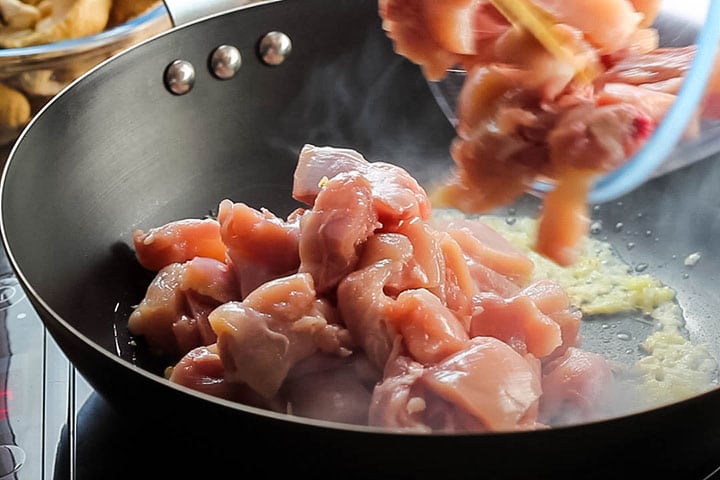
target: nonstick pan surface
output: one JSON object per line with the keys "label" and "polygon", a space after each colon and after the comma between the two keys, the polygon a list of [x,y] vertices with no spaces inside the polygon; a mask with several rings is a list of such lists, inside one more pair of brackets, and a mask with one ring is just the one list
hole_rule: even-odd
{"label": "nonstick pan surface", "polygon": [[[208,397],[163,380],[153,362],[131,345],[126,319],[152,279],[137,263],[130,247],[132,232],[182,218],[205,216],[224,197],[285,214],[297,206],[289,197],[297,153],[305,143],[354,148],[369,158],[402,165],[423,183],[437,178],[452,164],[447,150],[454,133],[417,68],[395,54],[381,27],[375,0],[285,0],[244,8],[172,30],[103,64],[54,99],[26,130],[12,152],[3,174],[1,198],[3,240],[19,279],[52,335],[84,377],[124,414],[155,423],[177,441],[210,445],[220,458],[235,458],[226,471],[268,478],[287,473],[366,478],[370,475],[396,478],[633,478],[635,473],[668,475],[675,478],[700,478],[720,461],[720,390],[665,407],[601,422],[532,432],[477,435],[410,435],[283,416]],[[720,268],[720,199],[720,163],[710,159],[646,185],[622,199],[594,210],[594,216],[606,225],[625,222],[623,231],[607,230],[608,239],[630,263],[648,263],[648,271],[677,289],[693,340],[708,342],[718,358],[720,291],[717,285]],[[235,45],[243,55],[242,68],[232,80],[219,80],[210,72],[208,59],[216,46]],[[266,65],[257,54],[260,39],[270,31],[284,32],[292,41],[292,54],[279,66]],[[178,59],[189,61],[196,69],[195,87],[185,95],[170,94],[163,80],[168,65]],[[519,214],[536,214],[538,202],[530,196],[515,206]],[[703,258],[690,272],[681,260],[694,251],[702,251]],[[247,440],[234,457],[240,439]]]}

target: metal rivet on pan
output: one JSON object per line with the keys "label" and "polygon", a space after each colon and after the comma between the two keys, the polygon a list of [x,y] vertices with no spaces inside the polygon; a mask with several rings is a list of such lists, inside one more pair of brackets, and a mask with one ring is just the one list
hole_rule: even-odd
{"label": "metal rivet on pan", "polygon": [[269,65],[279,65],[284,62],[291,52],[292,48],[292,43],[289,37],[285,33],[274,31],[266,34],[261,40],[259,46],[259,52],[260,56],[265,63]]}
{"label": "metal rivet on pan", "polygon": [[165,84],[169,91],[177,95],[183,95],[189,92],[194,86],[196,76],[195,73],[195,69],[190,62],[183,60],[174,60],[167,68],[165,72]]}
{"label": "metal rivet on pan", "polygon": [[233,78],[240,68],[242,63],[241,53],[236,47],[228,45],[221,45],[214,50],[211,56],[210,65],[213,73],[217,78],[225,80]]}

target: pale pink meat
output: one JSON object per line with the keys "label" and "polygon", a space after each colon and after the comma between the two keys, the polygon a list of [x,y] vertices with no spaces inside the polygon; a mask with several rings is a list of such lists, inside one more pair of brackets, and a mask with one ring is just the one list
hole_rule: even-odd
{"label": "pale pink meat", "polygon": [[433,392],[479,419],[490,431],[501,431],[528,430],[538,428],[538,404],[542,393],[539,362],[531,356],[523,356],[501,341],[491,337],[474,337],[468,343],[466,348],[440,363],[427,368],[422,378],[423,383]]}
{"label": "pale pink meat", "polygon": [[374,388],[369,418],[370,425],[400,429],[407,432],[425,433],[438,432],[452,433],[465,432],[482,432],[489,431],[487,426],[479,419],[457,404],[448,401],[428,388],[422,380],[427,368],[405,356],[398,356],[389,363],[383,381]]}
{"label": "pale pink meat", "polygon": [[330,179],[341,173],[356,172],[363,176],[370,182],[374,204],[379,220],[383,224],[397,224],[400,220],[417,217],[428,219],[431,212],[431,205],[425,191],[407,171],[395,165],[382,162],[369,162],[361,155],[353,150],[305,145],[301,151],[294,175],[293,198],[312,206],[321,190],[324,177]]}
{"label": "pale pink meat", "polygon": [[505,299],[492,294],[481,294],[479,298],[479,304],[481,308],[472,318],[470,329],[470,336],[491,336],[501,340],[511,346],[521,354],[530,353],[538,358],[542,358],[550,354],[562,345],[562,335],[560,326],[549,317],[542,312],[528,296],[520,294],[511,298]]}
{"label": "pale pink meat", "polygon": [[364,351],[373,365],[382,370],[390,357],[395,339],[398,335],[397,330],[388,319],[393,313],[395,299],[385,294],[385,286],[393,276],[402,271],[403,265],[398,262],[389,262],[381,261],[374,265],[352,272],[341,281],[337,289],[337,303],[342,321],[350,332],[354,340]]}
{"label": "pale pink meat", "polygon": [[551,280],[540,280],[529,285],[522,290],[522,294],[528,296],[541,312],[549,317],[560,327],[562,343],[557,349],[543,359],[545,361],[563,354],[569,347],[578,346],[580,342],[580,326],[582,318],[582,312],[577,308],[572,306],[566,292],[555,282]]}
{"label": "pale pink meat", "polygon": [[243,203],[235,203],[227,199],[220,202],[218,216],[221,238],[227,248],[228,255],[237,274],[243,297],[265,282],[296,272],[300,262],[298,251],[299,237],[299,214],[292,223],[284,221],[265,209],[257,210]]}
{"label": "pale pink meat", "polygon": [[213,258],[219,261],[225,261],[226,255],[226,248],[222,241],[218,221],[211,219],[183,219],[144,231],[138,229],[133,232],[133,244],[138,261],[144,268],[155,271],[173,263],[181,263],[192,259],[197,256]]}
{"label": "pale pink meat", "polygon": [[[598,105],[631,105],[647,115],[651,121],[651,125],[656,125],[660,123],[676,99],[676,94],[665,91],[665,88],[673,88],[673,79],[667,79],[655,83],[636,86],[624,83],[607,83],[597,94]],[[700,132],[700,115],[706,116],[706,111],[696,113],[685,127],[684,134],[686,138],[696,138]],[[637,141],[642,142],[648,138],[639,137]],[[633,152],[639,147],[635,146]]]}
{"label": "pale pink meat", "polygon": [[341,358],[317,354],[293,368],[282,388],[282,395],[289,405],[289,413],[298,416],[351,424],[368,425],[368,414],[374,385],[380,380],[379,373],[371,368],[366,357],[361,354],[355,354],[349,357]]}
{"label": "pale pink meat", "polygon": [[428,275],[416,259],[413,246],[408,237],[399,233],[376,233],[368,239],[364,246],[361,258],[357,265],[358,271],[382,261],[396,263],[403,267],[392,270],[384,287],[387,294],[395,296],[407,288],[422,288],[428,286]]}
{"label": "pale pink meat", "polygon": [[412,262],[417,265],[422,276],[420,283],[415,285],[407,284],[405,288],[427,288],[434,292],[442,285],[444,278],[445,263],[441,251],[439,233],[427,222],[417,217],[402,221],[392,230],[405,236],[409,241],[412,247]]}
{"label": "pale pink meat", "polygon": [[468,333],[456,316],[442,303],[440,299],[425,289],[405,290],[397,298],[397,303],[390,318],[402,337],[404,345],[412,357],[423,365],[435,364],[449,356],[456,353],[465,347],[469,339]]}
{"label": "pale pink meat", "polygon": [[[675,95],[661,91],[623,83],[617,83],[611,82],[604,85],[602,90],[597,93],[598,105],[602,106],[607,105],[631,105],[647,115],[652,122],[656,124],[661,122],[663,118],[676,99]],[[640,136],[640,141],[644,138]]]}
{"label": "pale pink meat", "polygon": [[181,355],[193,348],[215,342],[215,335],[208,323],[207,317],[211,310],[226,302],[240,298],[234,274],[226,264],[210,258],[197,257],[184,263],[175,263],[167,266],[160,270],[148,288],[144,297],[130,316],[127,326],[133,335],[143,336],[151,348],[167,355]]}
{"label": "pale pink meat", "polygon": [[628,47],[633,35],[643,20],[643,15],[635,11],[633,5],[627,0],[533,0],[533,3],[551,15],[558,23],[570,25],[583,32],[585,36],[598,50],[602,54],[607,54]]}
{"label": "pale pink meat", "polygon": [[440,244],[443,258],[446,266],[444,284],[441,291],[444,302],[450,310],[460,317],[469,325],[470,318],[475,308],[473,299],[480,291],[474,277],[469,268],[466,257],[459,244],[449,235],[445,234],[441,239]]}
{"label": "pale pink meat", "polygon": [[247,405],[274,410],[279,410],[280,406],[277,402],[270,402],[260,397],[245,385],[228,382],[224,378],[224,368],[218,352],[217,345],[212,345],[198,347],[190,351],[175,364],[168,379],[172,382],[212,396],[242,403]]}
{"label": "pale pink meat", "polygon": [[539,104],[540,98],[534,91],[525,92],[509,72],[513,70],[492,65],[486,66],[481,64],[469,71],[458,101],[458,137],[451,143],[450,152],[456,167],[449,178],[433,191],[433,201],[440,206],[451,206],[469,213],[486,212],[498,206],[512,202],[527,190],[539,174],[548,172],[549,154],[546,139],[557,117],[557,113],[541,109]]}
{"label": "pale pink meat", "polygon": [[674,79],[682,79],[686,73],[690,70],[696,49],[695,44],[686,47],[668,48],[658,48],[642,54],[631,54],[621,59],[615,63],[597,79],[597,83],[601,85],[607,83],[619,83],[631,85],[648,85]]}
{"label": "pale pink meat", "polygon": [[384,30],[393,41],[396,52],[421,66],[426,77],[431,80],[438,80],[444,77],[447,69],[457,64],[461,57],[456,53],[449,51],[434,38],[427,34],[429,26],[424,8],[426,3],[422,0],[379,0],[379,12]]}
{"label": "pale pink meat", "polygon": [[[462,251],[464,256],[464,261],[467,265],[468,271],[473,280],[476,285],[479,292],[490,292],[505,296],[511,295],[519,289],[519,285],[510,277],[505,276],[486,265],[488,251],[476,237],[466,230],[457,229],[453,229],[448,231],[449,236],[456,242]],[[499,262],[493,262],[491,258],[490,264],[502,267]],[[523,274],[515,271],[516,277]]]}
{"label": "pale pink meat", "polygon": [[176,321],[172,325],[172,330],[178,345],[177,352],[186,352],[194,348],[199,345],[209,345],[215,342],[216,336],[211,327],[207,319],[211,311],[218,306],[218,302],[210,301],[192,292],[189,292],[184,295],[185,313],[178,316]]}
{"label": "pale pink meat", "polygon": [[528,281],[534,269],[534,264],[530,258],[507,240],[495,230],[481,221],[471,219],[451,220],[443,229],[451,233],[458,232],[453,237],[468,255],[476,261],[511,280],[518,285],[523,285]]}
{"label": "pale pink meat", "polygon": [[431,427],[425,423],[424,418],[426,403],[422,397],[413,395],[416,385],[422,377],[425,370],[423,365],[405,356],[400,356],[388,365],[383,381],[374,388],[369,413],[369,425],[376,426],[402,429],[408,431],[415,431],[423,433],[428,433],[432,431]]}
{"label": "pale pink meat", "polygon": [[429,0],[422,0],[422,16],[426,23],[429,35],[445,49],[450,52],[463,55],[476,56],[484,52],[487,43],[510,29],[509,23],[491,4],[484,0],[447,0],[443,1]]}
{"label": "pale pink meat", "polygon": [[[547,141],[550,152],[550,162],[559,167],[569,166],[576,169],[591,171],[608,171],[620,166],[648,140],[657,124],[648,111],[632,103],[610,103],[602,105],[584,104],[573,107],[562,113],[558,119],[556,126],[548,135]],[[648,94],[654,93],[648,90]]]}
{"label": "pale pink meat", "polygon": [[355,172],[339,174],[328,181],[315,200],[312,210],[306,213],[300,221],[300,233],[299,250],[300,262],[299,271],[310,273],[314,280],[316,290],[321,294],[325,293],[335,288],[340,280],[353,271],[359,259],[359,253],[364,243],[380,225],[373,203],[371,187],[367,179]]}
{"label": "pale pink meat", "polygon": [[[543,102],[552,102],[562,93],[571,82],[576,73],[574,66],[555,57],[526,30],[522,29],[510,29],[496,40],[494,45],[495,59],[493,66],[499,70],[518,87],[529,90],[538,95]],[[562,37],[567,39],[568,47],[575,50],[575,62],[584,64],[588,68],[599,61],[596,52],[584,42],[581,31],[565,26],[559,26],[555,29]],[[463,106],[464,110],[468,108],[467,104]],[[488,62],[480,62],[481,65]]]}
{"label": "pale pink meat", "polygon": [[[223,260],[198,256],[164,266],[129,319],[129,330],[159,352],[179,359],[171,371],[170,381],[210,395],[289,414],[350,424],[379,426],[417,432],[490,432],[545,428],[545,422],[562,423],[565,407],[582,422],[599,412],[609,387],[607,364],[578,349],[581,313],[572,307],[566,293],[552,280],[529,283],[534,266],[531,260],[480,220],[430,220],[426,195],[404,169],[367,162],[355,151],[307,146],[296,171],[296,191],[311,207],[294,210],[285,221],[267,210],[222,200],[216,225],[204,221],[201,236],[212,226],[225,247]],[[160,249],[156,261],[169,258]],[[192,251],[181,246],[182,256]]]}
{"label": "pale pink meat", "polygon": [[543,394],[540,401],[540,415],[543,422],[555,424],[567,424],[586,421],[596,418],[608,401],[614,384],[614,379],[612,371],[606,360],[602,355],[571,347],[561,356],[543,366],[543,373],[542,382]]}
{"label": "pale pink meat", "polygon": [[207,394],[227,399],[232,398],[231,387],[223,378],[224,369],[216,345],[196,347],[188,352],[173,368],[169,380]]}
{"label": "pale pink meat", "polygon": [[263,397],[270,398],[276,395],[292,366],[319,351],[340,356],[350,355],[353,344],[350,337],[344,327],[334,322],[331,309],[322,301],[317,299],[310,274],[297,274],[268,282],[255,290],[241,302],[228,302],[214,310],[209,317],[210,324],[217,335],[218,350],[225,369],[225,379],[232,382],[246,384]]}

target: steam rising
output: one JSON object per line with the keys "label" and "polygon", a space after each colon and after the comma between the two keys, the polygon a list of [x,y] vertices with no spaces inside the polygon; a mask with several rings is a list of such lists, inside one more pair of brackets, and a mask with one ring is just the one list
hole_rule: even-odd
{"label": "steam rising", "polygon": [[[388,55],[387,38],[371,34],[360,49],[340,53],[336,58],[317,58],[316,64],[308,65],[301,89],[295,100],[288,105],[281,122],[283,135],[273,137],[271,141],[276,148],[286,149],[296,156],[304,144],[350,148],[359,152],[371,161],[383,161],[403,166],[426,188],[430,183],[446,176],[452,163],[449,154],[449,146],[454,133],[451,125],[431,96],[429,88],[418,67],[393,54]],[[302,125],[300,132],[287,126]]]}

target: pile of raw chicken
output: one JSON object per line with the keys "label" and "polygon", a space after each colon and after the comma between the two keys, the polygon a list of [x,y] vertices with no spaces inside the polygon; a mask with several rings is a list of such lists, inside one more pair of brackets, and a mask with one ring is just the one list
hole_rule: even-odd
{"label": "pile of raw chicken", "polygon": [[[160,0],[0,0],[0,49],[18,48],[52,43],[96,34],[125,22],[160,4]],[[71,81],[103,59],[94,57],[58,63],[58,68],[48,69],[28,69],[20,74],[0,72],[0,146],[13,140],[30,119],[37,104],[56,94]]]}
{"label": "pile of raw chicken", "polygon": [[[645,143],[672,103],[693,58],[695,47],[658,48],[658,32],[651,27],[660,8],[661,0],[531,0],[527,2],[546,23],[572,62],[552,54],[525,29],[510,24],[488,0],[379,0],[379,10],[383,25],[397,52],[419,65],[430,81],[442,80],[449,68],[463,68],[468,72],[456,106],[458,120],[457,134],[450,151],[457,167],[451,179],[432,196],[435,205],[448,205],[467,212],[484,212],[514,201],[538,179],[550,179],[556,188],[544,198],[536,249],[563,266],[575,261],[578,243],[588,231],[587,195],[597,177],[623,164]],[[698,116],[720,118],[720,68],[712,81]],[[692,124],[686,134],[692,135],[698,126]]]}
{"label": "pile of raw chicken", "polygon": [[292,197],[306,205],[282,219],[269,211],[226,199],[219,203],[217,218],[179,220],[144,231],[134,231],[133,243],[139,264],[157,274],[129,319],[129,330],[141,344],[172,360],[168,380],[207,394],[266,409],[311,418],[419,432],[476,432],[530,430],[602,417],[616,381],[605,357],[579,348],[580,312],[572,307],[565,292],[551,280],[530,281],[534,263],[481,220],[434,215],[426,191],[404,170],[388,163],[369,162],[352,150],[307,145],[301,150],[294,176]]}

